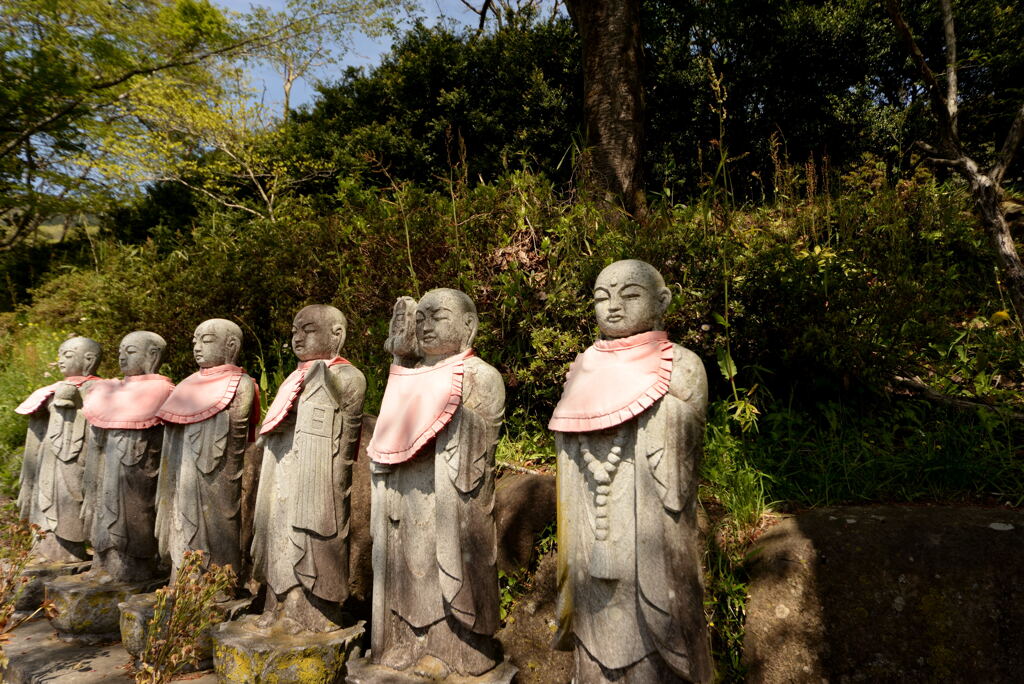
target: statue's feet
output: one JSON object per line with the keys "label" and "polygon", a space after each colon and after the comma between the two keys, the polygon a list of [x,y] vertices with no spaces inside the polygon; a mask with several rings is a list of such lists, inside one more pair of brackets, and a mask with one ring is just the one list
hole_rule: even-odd
{"label": "statue's feet", "polygon": [[415,675],[427,678],[433,680],[442,680],[448,677],[452,673],[445,663],[436,657],[431,655],[424,655],[413,666],[412,671]]}
{"label": "statue's feet", "polygon": [[260,629],[269,629],[274,625],[276,618],[275,611],[267,611],[260,615],[255,622],[256,627]]}
{"label": "statue's feet", "polygon": [[301,632],[306,631],[303,625],[289,617],[285,616],[280,619],[278,623],[278,627],[284,634],[295,635]]}

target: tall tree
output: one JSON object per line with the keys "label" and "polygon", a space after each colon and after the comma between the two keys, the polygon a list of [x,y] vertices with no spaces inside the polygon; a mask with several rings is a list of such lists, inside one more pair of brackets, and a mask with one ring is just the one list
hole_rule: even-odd
{"label": "tall tree", "polygon": [[119,191],[105,182],[98,171],[106,152],[97,142],[117,129],[122,136],[144,134],[128,115],[127,103],[139,101],[140,85],[169,78],[187,87],[203,87],[216,78],[207,67],[219,57],[245,49],[253,40],[239,33],[208,0],[140,0],[130,3],[112,3],[102,0],[9,0],[0,5],[0,227],[0,249],[10,248],[53,214],[86,208],[95,210],[96,201]]}
{"label": "tall tree", "polygon": [[945,49],[945,84],[930,66],[900,10],[897,0],[886,0],[886,7],[925,87],[931,111],[936,121],[938,139],[934,144],[921,141],[916,142],[930,164],[950,168],[967,181],[1004,277],[1005,284],[1018,318],[1024,314],[1024,266],[1017,250],[1003,209],[1004,193],[1002,182],[1024,136],[1024,103],[1019,104],[1016,114],[999,150],[989,165],[980,164],[966,149],[959,134],[959,94],[956,34],[951,0],[941,0]]}
{"label": "tall tree", "polygon": [[584,171],[591,181],[608,195],[620,199],[625,209],[639,219],[646,211],[642,169],[642,154],[644,123],[644,106],[641,67],[640,0],[566,0],[566,5],[581,37],[582,51],[585,125],[587,144]]}

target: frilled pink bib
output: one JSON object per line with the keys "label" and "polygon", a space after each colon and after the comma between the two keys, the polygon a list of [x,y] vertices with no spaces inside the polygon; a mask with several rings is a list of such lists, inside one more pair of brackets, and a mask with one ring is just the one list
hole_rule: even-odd
{"label": "frilled pink bib", "polygon": [[161,423],[156,413],[174,389],[174,385],[168,377],[157,374],[128,376],[120,380],[99,380],[92,387],[84,401],[82,412],[92,426],[105,429],[145,429]]}
{"label": "frilled pink bib", "polygon": [[[25,416],[34,413],[43,407],[51,396],[54,394],[60,382],[57,382],[47,386],[37,389],[17,407],[15,408],[15,412]],[[90,376],[68,376],[61,382],[69,382],[73,384],[77,387],[81,387],[86,382],[92,380],[100,380],[98,376],[88,375]]]}
{"label": "frilled pink bib", "polygon": [[[265,434],[275,429],[288,415],[295,401],[301,393],[305,376],[308,370],[318,359],[300,362],[295,370],[285,380],[281,385],[269,408],[262,424],[259,430],[259,434]],[[322,359],[329,367],[341,364],[351,365],[349,361],[339,356],[328,360]]]}
{"label": "frilled pink bib", "polygon": [[[156,414],[164,421],[177,424],[188,424],[197,423],[212,417],[226,408],[235,396],[245,372],[241,367],[228,364],[201,369],[178,384]],[[256,394],[249,420],[255,426],[259,419],[259,391],[257,386],[253,383]]]}
{"label": "frilled pink bib", "polygon": [[649,408],[668,391],[673,365],[672,344],[664,331],[652,331],[621,339],[600,340],[578,356],[570,368],[561,398],[548,425],[550,430],[562,432],[587,432],[605,429],[627,422]]}
{"label": "frilled pink bib", "polygon": [[408,461],[450,422],[461,401],[466,359],[474,354],[470,349],[429,367],[409,368],[392,365],[377,422],[367,452],[373,461],[384,464],[396,464]]}

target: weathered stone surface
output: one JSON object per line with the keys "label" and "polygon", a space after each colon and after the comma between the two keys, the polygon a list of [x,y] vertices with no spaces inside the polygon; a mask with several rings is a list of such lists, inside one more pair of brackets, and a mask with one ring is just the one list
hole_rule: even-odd
{"label": "weathered stone surface", "polygon": [[45,583],[58,577],[83,573],[90,568],[91,562],[67,563],[50,562],[41,560],[28,565],[22,573],[22,576],[28,579],[15,604],[15,610],[19,612],[30,612],[36,610],[42,603],[45,597]]}
{"label": "weathered stone surface", "polygon": [[256,424],[259,420],[258,385],[236,363],[242,344],[242,331],[238,325],[225,319],[211,319],[199,324],[193,335],[193,354],[199,369],[176,386],[157,414],[165,424],[156,497],[156,532],[161,556],[170,562],[173,580],[188,551],[203,551],[206,562],[222,566],[230,565],[238,574],[244,571],[244,552],[252,540],[242,537],[242,520],[251,516],[241,510],[244,461],[247,445],[253,441]]}
{"label": "weathered stone surface", "polygon": [[94,549],[93,565],[89,574],[108,576],[117,582],[144,582],[158,577],[155,498],[163,431],[157,411],[173,389],[170,379],[157,373],[167,346],[162,336],[148,331],[136,331],[124,336],[119,346],[119,364],[124,380],[101,380],[94,383],[84,401],[82,413],[92,426],[83,480],[82,517],[91,527],[90,540]]}
{"label": "weathered stone surface", "polygon": [[213,629],[214,655],[214,667],[220,681],[250,684],[333,684],[344,680],[346,664],[350,657],[359,655],[359,645],[364,633],[364,623],[360,622],[354,626],[329,632],[303,632],[296,635],[287,634],[278,629],[263,630],[256,626],[257,616],[246,616],[241,619],[220,624]]}
{"label": "weathered stone surface", "polygon": [[556,555],[553,551],[540,559],[529,589],[517,602],[507,617],[505,626],[496,634],[505,649],[505,653],[519,670],[516,681],[520,684],[567,684],[573,677],[573,653],[553,650],[552,643],[557,627],[556,611],[557,593],[556,570]]}
{"label": "weathered stone surface", "polygon": [[537,537],[555,521],[556,508],[555,493],[555,478],[549,475],[518,473],[499,476],[495,488],[495,520],[498,544],[498,569],[504,572],[511,572],[528,566],[532,558]]}
{"label": "weathered stone surface", "polygon": [[474,303],[464,292],[444,288],[427,291],[418,303],[404,296],[394,306],[390,334],[385,347],[394,357],[369,453],[372,459],[373,613],[372,663],[403,671],[429,671],[439,679],[452,673],[476,677],[492,670],[504,661],[500,644],[493,636],[498,627],[498,581],[496,561],[494,454],[504,409],[504,384],[497,370],[473,354],[472,343],[479,323]]}
{"label": "weathered stone surface", "polygon": [[300,363],[279,388],[260,429],[263,453],[255,504],[252,552],[253,578],[266,586],[266,596],[259,626],[264,629],[283,621],[288,631],[333,632],[343,621],[341,606],[349,596],[349,573],[350,496],[353,464],[358,453],[366,379],[357,368],[339,356],[346,334],[346,318],[336,307],[325,305],[310,305],[297,312],[292,328],[292,347]]}
{"label": "weathered stone surface", "polygon": [[755,548],[744,647],[749,682],[1017,682],[1024,670],[1024,651],[1019,647],[1024,628],[1024,512],[989,508],[902,506],[872,506],[813,510],[787,519],[769,530]]}
{"label": "weathered stone surface", "polygon": [[[118,645],[90,646],[70,643],[60,640],[46,620],[32,620],[18,628],[11,634],[11,639],[5,646],[5,651],[10,659],[9,666],[0,678],[6,684],[37,684],[57,682],[61,684],[103,684],[120,683],[129,684],[133,681],[129,668],[130,658],[126,651]],[[210,673],[203,675],[193,675],[189,677],[189,684],[213,684],[218,680]]]}
{"label": "weathered stone surface", "polygon": [[368,610],[372,592],[372,541],[370,533],[370,501],[371,493],[370,470],[370,459],[366,451],[376,423],[376,416],[363,414],[361,434],[357,461],[352,467],[351,520],[349,538],[349,591],[350,599],[365,604]]}
{"label": "weathered stone surface", "polygon": [[561,572],[559,576],[560,604],[555,649],[575,651],[574,680],[585,683],[709,682],[714,675],[704,614],[697,513],[697,473],[703,439],[708,387],[703,363],[697,355],[669,340],[661,322],[672,296],[659,272],[647,262],[626,259],[607,266],[598,276],[594,288],[594,314],[603,337],[578,356],[569,370],[561,398],[547,427],[555,432],[558,474],[558,540]]}
{"label": "weathered stone surface", "polygon": [[[120,615],[120,632],[122,646],[134,660],[138,659],[145,647],[145,640],[149,623],[155,612],[157,592],[134,595],[119,605]],[[216,603],[214,609],[220,617],[219,622],[233,619],[249,608],[252,602],[251,597]],[[208,669],[212,666],[212,645],[208,631],[201,635],[196,645],[200,661],[196,666],[189,668],[189,671]]]}
{"label": "weathered stone surface", "polygon": [[118,641],[120,634],[120,614],[118,604],[125,601],[132,595],[154,590],[159,583],[150,582],[134,583],[115,582],[107,578],[101,581],[87,573],[56,578],[46,583],[46,592],[57,611],[56,616],[50,619],[51,624],[62,637],[80,639],[84,641]]}
{"label": "weathered stone surface", "polygon": [[348,674],[345,680],[346,684],[425,684],[429,682],[442,682],[446,684],[510,684],[518,671],[508,658],[491,670],[477,677],[453,674],[441,679],[425,676],[420,676],[411,672],[401,672],[382,666],[372,664],[369,657],[353,660],[349,665]]}

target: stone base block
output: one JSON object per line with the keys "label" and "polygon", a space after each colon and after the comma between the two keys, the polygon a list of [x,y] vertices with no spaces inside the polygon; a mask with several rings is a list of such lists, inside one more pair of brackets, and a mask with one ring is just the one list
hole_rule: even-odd
{"label": "stone base block", "polygon": [[98,643],[104,641],[117,641],[120,637],[120,612],[117,605],[133,595],[152,591],[166,580],[131,583],[116,582],[108,578],[102,579],[89,574],[60,577],[45,583],[47,595],[53,602],[58,614],[49,620],[62,639],[72,639],[87,643]]}
{"label": "stone base block", "polygon": [[345,681],[346,663],[352,655],[358,656],[366,624],[361,621],[354,626],[324,633],[304,632],[288,634],[276,629],[260,629],[254,624],[259,616],[249,615],[235,621],[222,623],[211,630],[214,649],[214,668],[220,681],[256,684],[335,684]]}
{"label": "stone base block", "polygon": [[[138,660],[144,648],[149,623],[154,614],[157,596],[156,592],[134,595],[118,605],[120,612],[120,630],[122,646],[132,657],[134,661]],[[214,609],[221,618],[218,622],[234,619],[249,608],[253,599],[249,597],[241,599],[226,601],[215,604]],[[212,667],[212,646],[209,631],[199,637],[196,646],[199,653],[199,663],[195,666],[185,671],[204,670]]]}
{"label": "stone base block", "polygon": [[91,566],[91,561],[75,562],[54,562],[41,559],[29,564],[21,574],[27,581],[15,604],[15,611],[23,613],[30,613],[40,607],[45,597],[45,583],[56,578],[86,572]]}
{"label": "stone base block", "polygon": [[427,684],[431,682],[443,682],[447,684],[510,684],[518,671],[508,658],[493,669],[478,676],[465,676],[453,674],[443,679],[416,674],[413,670],[399,671],[380,665],[373,664],[369,656],[352,660],[349,664],[346,684]]}

